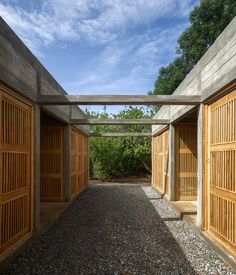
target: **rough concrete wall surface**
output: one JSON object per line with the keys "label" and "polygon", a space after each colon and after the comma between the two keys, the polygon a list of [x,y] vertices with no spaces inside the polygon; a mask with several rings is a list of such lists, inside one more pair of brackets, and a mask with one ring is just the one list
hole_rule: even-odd
{"label": "rough concrete wall surface", "polygon": [[[0,81],[15,89],[24,96],[35,102],[38,94],[50,95],[62,95],[67,93],[30,51],[18,37],[5,22],[1,17],[0,19]],[[71,108],[76,115],[76,118],[85,118],[84,114],[80,108],[76,106],[71,107],[69,106],[46,106],[42,108],[48,111],[65,122],[69,122],[71,114]],[[87,133],[88,133],[88,126],[75,126],[79,129]]]}
{"label": "rough concrete wall surface", "polygon": [[[178,87],[173,94],[178,95],[201,95],[204,100],[215,94],[220,89],[232,81],[236,78],[236,31],[235,33],[236,25],[236,16],[216,40],[214,43],[200,60],[195,67]],[[158,111],[154,118],[168,118],[172,121],[181,116],[192,108],[191,106],[162,106],[159,112]],[[164,126],[153,126],[152,129],[153,133],[159,132]]]}

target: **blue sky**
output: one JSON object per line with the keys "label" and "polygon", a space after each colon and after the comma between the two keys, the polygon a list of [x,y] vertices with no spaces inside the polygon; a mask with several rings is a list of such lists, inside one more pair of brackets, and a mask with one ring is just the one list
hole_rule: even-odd
{"label": "blue sky", "polygon": [[[159,68],[168,64],[174,57],[177,44],[177,39],[180,34],[189,24],[188,17],[190,10],[200,2],[196,0],[33,0],[0,0],[0,15],[5,20],[68,93],[73,94],[125,94],[129,95],[144,94],[153,89],[153,85],[158,73]],[[107,107],[108,112],[117,112],[121,107]],[[90,110],[102,110],[102,107],[92,106]]]}

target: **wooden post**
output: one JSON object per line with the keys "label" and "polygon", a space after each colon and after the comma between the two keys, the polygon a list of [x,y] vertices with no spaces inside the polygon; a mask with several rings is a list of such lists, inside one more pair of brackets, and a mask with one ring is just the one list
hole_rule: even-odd
{"label": "wooden post", "polygon": [[203,223],[202,222],[202,217],[203,217],[202,213],[203,209],[202,205],[203,185],[203,164],[204,160],[203,151],[203,130],[204,132],[203,125],[203,118],[204,106],[205,105],[201,104],[198,109],[198,113],[197,130],[197,159],[198,167],[197,190],[197,226],[201,228]]}
{"label": "wooden post", "polygon": [[171,201],[174,201],[175,199],[175,127],[171,124],[169,128],[169,188],[169,197]]}
{"label": "wooden post", "polygon": [[71,197],[71,125],[69,124],[68,123],[65,127],[65,144],[64,165],[64,169],[65,173],[64,178],[65,186],[64,190],[65,194],[65,201],[70,201]]}
{"label": "wooden post", "polygon": [[34,229],[37,230],[40,226],[40,106],[37,104],[35,104],[34,124]]}
{"label": "wooden post", "polygon": [[154,165],[155,165],[154,160],[154,155],[155,153],[154,149],[155,151],[154,142],[154,137],[152,137],[152,143],[151,144],[152,148],[151,152],[152,152],[151,158],[152,156],[152,161],[151,166],[152,164],[151,170],[152,168],[152,174],[151,185],[154,186],[154,172],[155,172],[154,168],[155,170]]}

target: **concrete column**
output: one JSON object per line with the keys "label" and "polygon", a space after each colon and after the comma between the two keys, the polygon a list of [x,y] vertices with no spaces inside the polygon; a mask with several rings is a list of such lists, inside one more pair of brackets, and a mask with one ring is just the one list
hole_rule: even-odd
{"label": "concrete column", "polygon": [[35,108],[34,127],[34,228],[35,230],[39,228],[40,226],[40,106],[37,104],[35,104]]}
{"label": "concrete column", "polygon": [[201,104],[198,109],[197,131],[197,159],[198,167],[197,186],[197,223],[198,227],[202,228],[202,209],[203,181],[203,160],[204,162],[203,155],[203,130],[204,132],[203,118],[204,106],[205,105]]}
{"label": "concrete column", "polygon": [[174,193],[175,187],[175,127],[171,124],[170,123],[169,132],[169,186],[170,184],[169,193],[169,198],[172,202],[175,198],[175,191]]}
{"label": "concrete column", "polygon": [[65,188],[64,186],[65,201],[70,201],[71,195],[71,125],[69,124],[68,123],[65,127],[65,145],[64,164],[65,177],[64,175]]}

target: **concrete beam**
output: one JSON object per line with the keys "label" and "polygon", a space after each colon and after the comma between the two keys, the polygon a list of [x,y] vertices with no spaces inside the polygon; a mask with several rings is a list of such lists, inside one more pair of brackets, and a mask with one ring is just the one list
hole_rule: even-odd
{"label": "concrete beam", "polygon": [[167,125],[171,122],[167,119],[102,119],[104,120],[96,119],[72,119],[70,122],[70,124],[75,125]]}
{"label": "concrete beam", "polygon": [[97,96],[89,95],[40,95],[38,98],[38,103],[42,105],[198,105],[201,101],[201,96],[183,95],[131,95],[95,95]]}
{"label": "concrete beam", "polygon": [[127,136],[134,137],[151,137],[152,135],[152,133],[145,133],[139,132],[141,133],[135,132],[113,132],[115,133],[101,132],[102,133],[96,132],[98,133],[90,133],[90,137],[129,137]]}

